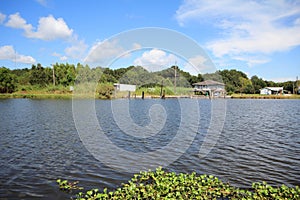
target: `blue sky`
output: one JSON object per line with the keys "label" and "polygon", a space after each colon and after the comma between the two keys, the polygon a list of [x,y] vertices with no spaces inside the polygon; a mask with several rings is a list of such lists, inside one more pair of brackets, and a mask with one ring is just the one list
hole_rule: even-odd
{"label": "blue sky", "polygon": [[[0,65],[11,69],[29,67],[33,64],[40,63],[44,66],[49,66],[54,62],[83,63],[98,45],[110,38],[122,32],[138,28],[149,27],[158,27],[173,30],[183,34],[197,42],[204,50],[218,69],[235,69],[243,71],[250,77],[256,75],[264,79],[278,81],[295,80],[297,75],[300,79],[300,0],[267,0],[263,1],[231,0],[216,1],[204,0],[163,0],[142,1],[132,0],[113,0],[109,1],[97,0],[78,0],[74,1],[66,0],[0,0]],[[173,64],[177,57],[171,52],[153,48],[132,52],[109,67],[126,67],[130,65],[150,65],[165,66]],[[111,53],[117,53],[122,48],[113,41],[106,45]],[[179,40],[177,45],[182,45]],[[181,62],[177,61],[180,68]]]}

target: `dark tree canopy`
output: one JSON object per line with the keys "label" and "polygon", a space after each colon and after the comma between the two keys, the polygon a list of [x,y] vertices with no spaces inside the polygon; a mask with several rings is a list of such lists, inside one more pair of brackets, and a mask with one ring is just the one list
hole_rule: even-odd
{"label": "dark tree canopy", "polygon": [[17,80],[15,75],[11,73],[12,72],[8,69],[4,67],[1,67],[0,70],[0,93],[10,93],[14,92],[17,86]]}

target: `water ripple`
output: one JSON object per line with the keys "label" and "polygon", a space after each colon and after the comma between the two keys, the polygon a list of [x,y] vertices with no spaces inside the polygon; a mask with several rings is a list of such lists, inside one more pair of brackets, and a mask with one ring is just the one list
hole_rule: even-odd
{"label": "water ripple", "polygon": [[[1,136],[0,145],[0,199],[65,199],[69,196],[58,190],[55,181],[58,178],[68,179],[72,181],[79,180],[81,185],[87,188],[105,188],[114,189],[130,179],[133,174],[123,173],[107,167],[97,160],[85,149],[78,136],[72,116],[72,100],[47,100],[9,99],[0,101],[0,132]],[[300,185],[300,128],[299,124],[300,114],[300,100],[228,100],[226,118],[224,128],[216,145],[206,157],[201,159],[197,155],[209,126],[211,115],[210,110],[211,102],[207,100],[194,100],[199,101],[200,111],[200,126],[195,140],[190,148],[174,163],[166,169],[178,172],[193,172],[211,174],[242,188],[251,186],[251,182],[266,181],[273,185],[285,184],[291,186]],[[178,101],[174,100],[157,101],[159,100],[131,101],[130,106],[132,120],[140,126],[145,126],[150,123],[148,112],[152,105],[159,103],[165,108],[167,115],[166,123],[162,130],[154,137],[138,139],[124,133],[117,127],[110,109],[112,102],[98,100],[96,104],[97,114],[100,124],[111,141],[120,147],[132,152],[148,152],[157,150],[168,144],[176,134],[180,121],[180,113]],[[188,133],[196,124],[183,124]],[[113,155],[106,155],[112,159],[114,159]],[[177,149],[168,154],[176,153]]]}

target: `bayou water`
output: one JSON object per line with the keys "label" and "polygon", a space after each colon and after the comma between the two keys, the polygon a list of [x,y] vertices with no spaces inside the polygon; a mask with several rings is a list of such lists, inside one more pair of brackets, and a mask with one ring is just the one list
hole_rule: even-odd
{"label": "bayou water", "polygon": [[[167,171],[184,172],[196,172],[200,174],[210,174],[218,177],[225,182],[229,182],[235,186],[245,188],[251,187],[252,182],[265,181],[272,185],[278,185],[285,184],[289,186],[300,185],[300,100],[236,100],[232,99],[224,100],[208,100],[186,99],[185,101],[196,101],[199,106],[199,115],[190,117],[199,119],[196,135],[189,148],[176,161],[165,167]],[[107,166],[105,162],[96,159],[87,149],[80,138],[73,117],[72,100],[0,99],[0,199],[64,199],[69,198],[70,194],[66,194],[59,190],[55,180],[59,178],[79,181],[79,185],[88,189],[97,188],[102,189],[106,187],[110,190],[115,189],[132,177],[133,173],[121,171]],[[163,127],[157,135],[150,138],[136,139],[123,133],[114,118],[112,110],[112,100],[94,100],[95,108],[99,124],[105,134],[117,145],[127,151],[138,152],[156,151],[171,142],[180,126],[182,111],[178,99],[150,99],[140,100],[133,99],[129,101],[130,120],[142,127],[152,122],[148,111],[154,104],[164,107],[166,120]],[[209,153],[204,157],[200,158],[198,152],[205,138],[212,119],[211,105],[215,101],[226,101],[225,120],[221,132],[215,139],[215,144]],[[106,158],[112,158],[116,155],[107,153]],[[87,100],[80,100],[84,104]],[[191,131],[187,127],[186,132]],[[168,153],[164,156],[169,157]]]}

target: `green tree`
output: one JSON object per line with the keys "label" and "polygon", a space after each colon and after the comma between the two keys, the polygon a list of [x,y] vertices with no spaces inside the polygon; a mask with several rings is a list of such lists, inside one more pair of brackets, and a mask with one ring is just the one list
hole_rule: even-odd
{"label": "green tree", "polygon": [[93,80],[93,77],[92,72],[89,66],[87,65],[83,66],[82,64],[78,63],[76,69],[76,75],[77,73],[76,82],[78,83],[82,83],[89,82]]}
{"label": "green tree", "polygon": [[293,93],[293,89],[296,85],[295,82],[291,81],[287,81],[278,85],[285,88],[283,89],[286,90],[290,92],[291,93]]}
{"label": "green tree", "polygon": [[248,79],[243,77],[239,77],[241,85],[240,90],[241,93],[249,94],[253,94],[254,92],[254,88],[252,84],[251,80]]}
{"label": "green tree", "polygon": [[267,87],[275,87],[279,86],[279,84],[274,82],[275,81],[265,81]]}
{"label": "green tree", "polygon": [[136,66],[138,67],[134,67],[127,71],[119,80],[120,83],[128,84],[132,84],[140,86],[145,86],[145,85],[149,86],[150,85],[160,84],[163,78],[158,76],[153,73],[148,72],[147,70],[140,66]]}
{"label": "green tree", "polygon": [[254,90],[255,93],[258,94],[260,93],[260,89],[264,88],[265,86],[266,88],[266,83],[263,79],[259,78],[257,78],[259,77],[255,75],[251,77],[251,80]]}
{"label": "green tree", "polygon": [[134,68],[134,66],[130,66],[126,68],[121,68],[113,70],[112,74],[115,78],[116,80],[120,80],[120,77],[121,79],[123,75],[128,71]]}
{"label": "green tree", "polygon": [[232,70],[227,70],[219,71],[219,73],[222,77],[223,81],[225,84],[225,88],[228,93],[237,93],[241,92],[242,83],[241,81],[248,78],[246,74],[240,71],[234,69]]}
{"label": "green tree", "polygon": [[65,86],[74,85],[75,80],[76,76],[75,66],[72,64],[67,64],[69,63],[64,64],[60,64],[56,63],[57,64],[53,65],[55,74],[55,81],[57,85],[61,85]]}
{"label": "green tree", "polygon": [[37,66],[33,65],[32,66],[31,72],[29,78],[30,79],[29,81],[31,85],[38,85],[43,87],[47,85],[52,83],[52,70],[49,68],[43,68],[41,64],[39,63],[38,62]]}
{"label": "green tree", "polygon": [[209,73],[203,74],[204,81],[205,80],[212,80],[220,82],[223,82],[223,78],[219,72],[220,71],[218,71],[213,73]]}
{"label": "green tree", "polygon": [[101,73],[100,78],[98,82],[101,83],[116,83],[117,81],[117,80],[114,76],[114,70],[107,68],[100,68],[102,72],[102,75]]}
{"label": "green tree", "polygon": [[30,69],[26,68],[22,69],[15,69],[11,71],[16,77],[17,79],[18,84],[24,86],[24,85],[28,85],[30,84],[29,80],[30,82],[30,73],[31,73]]}
{"label": "green tree", "polygon": [[11,93],[15,91],[17,87],[16,82],[17,84],[17,80],[15,75],[11,73],[12,72],[8,69],[4,67],[1,67],[0,70],[0,93]]}

